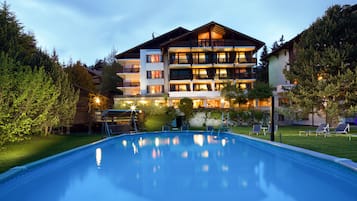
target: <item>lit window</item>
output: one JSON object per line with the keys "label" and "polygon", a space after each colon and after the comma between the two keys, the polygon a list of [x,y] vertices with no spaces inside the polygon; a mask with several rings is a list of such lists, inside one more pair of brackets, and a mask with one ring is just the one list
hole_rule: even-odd
{"label": "lit window", "polygon": [[239,52],[238,54],[239,62],[246,62],[247,61],[246,57],[245,52]]}
{"label": "lit window", "polygon": [[155,54],[151,55],[147,55],[147,63],[158,63],[162,61],[161,59],[161,55],[159,54]]}
{"label": "lit window", "polygon": [[179,53],[178,56],[179,54],[178,59],[179,59],[178,63],[183,64],[188,64],[190,59],[192,56],[190,53]]}
{"label": "lit window", "polygon": [[216,76],[217,74],[219,78],[227,78],[228,74],[227,76],[227,69],[216,69]]}
{"label": "lit window", "polygon": [[217,52],[218,59],[218,63],[226,63],[227,61],[226,53],[222,52],[218,53]]}
{"label": "lit window", "polygon": [[160,71],[152,71],[152,78],[155,79],[162,78],[162,72]]}
{"label": "lit window", "polygon": [[207,71],[206,69],[193,69],[193,72],[195,79],[203,79],[208,78]]}
{"label": "lit window", "polygon": [[164,78],[164,72],[162,71],[147,71],[147,79],[159,79]]}
{"label": "lit window", "polygon": [[223,83],[216,83],[215,85],[215,89],[216,91],[220,91],[221,90],[225,87]]}
{"label": "lit window", "polygon": [[211,91],[211,85],[209,84],[195,84],[193,85],[194,91]]}
{"label": "lit window", "polygon": [[171,84],[170,87],[170,91],[190,91],[190,85],[188,84]]}
{"label": "lit window", "polygon": [[147,86],[147,93],[150,94],[158,94],[163,93],[164,88],[163,85],[150,85],[152,86]]}

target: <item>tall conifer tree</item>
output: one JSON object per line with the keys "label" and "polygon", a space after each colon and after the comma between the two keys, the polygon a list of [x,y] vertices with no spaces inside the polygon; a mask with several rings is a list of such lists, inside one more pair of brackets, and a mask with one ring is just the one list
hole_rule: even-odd
{"label": "tall conifer tree", "polygon": [[294,60],[291,64],[290,70],[285,72],[286,77],[297,85],[291,91],[290,96],[298,110],[304,113],[315,113],[323,110],[327,115],[326,122],[335,124],[338,120],[339,116],[353,115],[356,111],[357,106],[357,47],[356,43],[357,39],[357,15],[355,6],[346,6],[342,7],[337,5],[328,9],[323,17],[314,22],[308,29],[303,32],[298,43],[294,45],[296,54]]}

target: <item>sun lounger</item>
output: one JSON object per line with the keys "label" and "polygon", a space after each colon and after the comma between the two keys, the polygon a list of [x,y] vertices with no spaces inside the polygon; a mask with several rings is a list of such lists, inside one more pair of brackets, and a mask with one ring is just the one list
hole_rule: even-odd
{"label": "sun lounger", "polygon": [[259,135],[259,134],[261,131],[261,125],[259,124],[254,124],[251,132],[249,132],[249,135],[254,134]]}
{"label": "sun lounger", "polygon": [[316,136],[320,134],[324,134],[325,138],[327,135],[327,133],[328,135],[330,131],[329,128],[329,124],[327,123],[323,123],[319,125],[316,129],[317,130],[315,130],[299,131],[299,135],[304,134],[306,134],[306,136],[312,133],[316,133]]}
{"label": "sun lounger", "polygon": [[338,134],[347,134],[349,131],[350,127],[348,123],[339,123],[335,129],[335,133]]}

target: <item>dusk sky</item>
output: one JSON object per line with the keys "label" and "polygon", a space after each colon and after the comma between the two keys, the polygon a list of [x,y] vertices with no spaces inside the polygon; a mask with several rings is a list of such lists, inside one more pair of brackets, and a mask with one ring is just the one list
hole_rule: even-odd
{"label": "dusk sky", "polygon": [[357,0],[295,0],[291,1],[283,0],[177,0],[105,0],[98,1],[84,0],[7,0],[11,11],[15,13],[16,17],[24,26],[26,32],[32,32],[35,36],[39,47],[50,52],[55,48],[59,56],[60,62],[68,63],[70,58],[74,61],[80,60],[89,66],[94,64],[96,60],[104,58],[114,49],[119,53],[131,48],[152,38],[152,32],[156,36],[163,34],[179,26],[192,30],[211,21],[216,22],[262,41],[269,47],[284,34],[285,39],[289,40],[307,28],[319,17],[323,16],[326,9],[333,5],[357,4]]}

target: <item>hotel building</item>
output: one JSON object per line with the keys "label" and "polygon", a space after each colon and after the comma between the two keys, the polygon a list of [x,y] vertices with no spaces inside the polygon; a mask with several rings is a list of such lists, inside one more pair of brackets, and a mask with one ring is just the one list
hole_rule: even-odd
{"label": "hotel building", "polygon": [[[187,97],[193,100],[195,108],[201,107],[216,108],[226,108],[230,107],[228,102],[221,97],[220,92],[226,82],[232,82],[243,89],[248,89],[254,87],[255,77],[254,69],[257,63],[256,53],[265,43],[215,22],[210,22],[191,31],[180,27],[146,42],[126,51],[116,55],[118,62],[123,66],[123,70],[117,74],[123,78],[123,83],[120,83],[119,89],[123,91],[123,96],[114,97],[115,104],[121,106],[136,104],[164,104],[177,106],[181,98]],[[256,101],[250,100],[244,107],[256,107],[260,105]]]}

